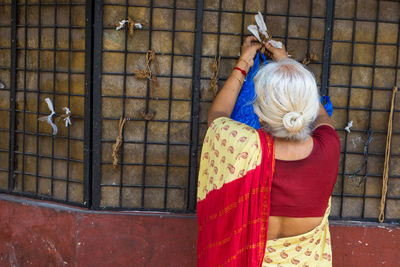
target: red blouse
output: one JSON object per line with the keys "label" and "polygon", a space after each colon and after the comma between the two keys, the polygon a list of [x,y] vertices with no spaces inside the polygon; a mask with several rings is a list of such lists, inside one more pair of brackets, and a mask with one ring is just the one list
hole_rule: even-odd
{"label": "red blouse", "polygon": [[271,197],[270,195],[271,203],[270,216],[299,217],[322,217],[328,204],[329,197],[331,196],[337,177],[340,152],[340,141],[338,135],[334,129],[327,125],[323,125],[316,128],[312,134],[314,144],[313,149],[310,155],[304,159],[291,161],[281,160],[275,160],[275,172],[272,180]]}

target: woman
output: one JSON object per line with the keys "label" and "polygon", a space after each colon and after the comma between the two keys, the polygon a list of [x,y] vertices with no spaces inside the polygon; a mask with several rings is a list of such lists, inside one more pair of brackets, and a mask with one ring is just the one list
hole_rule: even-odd
{"label": "woman", "polygon": [[198,188],[198,203],[197,207],[199,228],[197,252],[198,256],[198,266],[289,266],[293,265],[306,266],[332,266],[332,261],[328,220],[330,208],[330,198],[337,175],[340,152],[340,141],[328,115],[320,103],[318,91],[313,75],[300,64],[288,58],[285,48],[277,49],[266,43],[265,48],[275,62],[262,67],[254,78],[255,88],[257,97],[253,105],[263,127],[258,130],[230,119],[231,114],[246,75],[253,64],[253,59],[261,46],[254,37],[247,37],[245,41],[237,64],[209,110],[208,119],[209,128],[204,141],[200,165]]}

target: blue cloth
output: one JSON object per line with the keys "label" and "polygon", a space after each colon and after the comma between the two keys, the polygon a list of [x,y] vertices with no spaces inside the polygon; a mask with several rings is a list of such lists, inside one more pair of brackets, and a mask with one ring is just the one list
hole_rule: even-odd
{"label": "blue cloth", "polygon": [[[264,54],[257,53],[256,57],[255,57],[253,66],[250,69],[244,82],[231,115],[231,118],[235,120],[246,124],[258,130],[261,127],[258,116],[254,113],[253,103],[256,97],[255,91],[254,78],[261,66],[268,63],[264,55]],[[329,96],[321,96],[320,100],[330,117],[331,116],[333,109],[331,101]],[[262,58],[263,62],[259,62]]]}

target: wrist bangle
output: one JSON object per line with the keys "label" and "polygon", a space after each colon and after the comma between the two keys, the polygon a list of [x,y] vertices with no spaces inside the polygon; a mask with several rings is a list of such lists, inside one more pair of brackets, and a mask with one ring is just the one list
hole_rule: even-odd
{"label": "wrist bangle", "polygon": [[245,71],[242,69],[238,67],[234,67],[234,71],[235,69],[240,71],[243,75],[245,78],[247,75],[246,71]]}

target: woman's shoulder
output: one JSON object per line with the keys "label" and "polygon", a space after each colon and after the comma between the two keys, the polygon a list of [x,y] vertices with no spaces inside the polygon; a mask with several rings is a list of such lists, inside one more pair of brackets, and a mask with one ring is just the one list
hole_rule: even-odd
{"label": "woman's shoulder", "polygon": [[336,152],[340,152],[340,148],[341,144],[339,136],[335,129],[330,125],[326,124],[322,124],[320,125],[319,125],[313,130],[312,135],[313,139],[316,140],[326,148],[329,147],[333,148]]}

